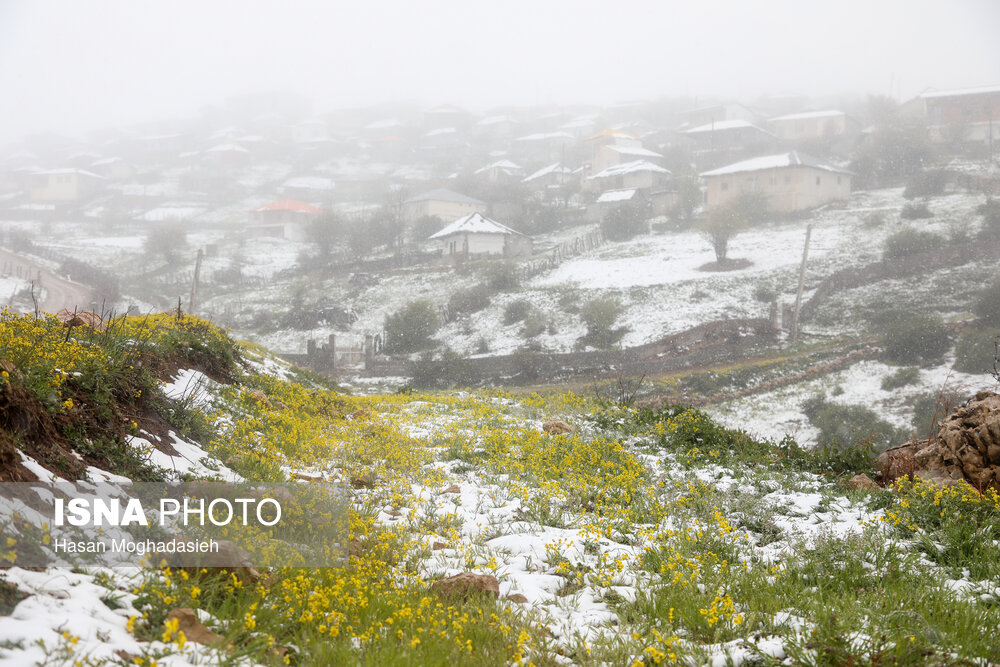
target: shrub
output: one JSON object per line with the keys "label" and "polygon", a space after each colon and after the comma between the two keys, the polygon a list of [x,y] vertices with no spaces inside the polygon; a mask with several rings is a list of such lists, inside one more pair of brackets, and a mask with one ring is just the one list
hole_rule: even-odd
{"label": "shrub", "polygon": [[480,311],[489,305],[491,292],[489,287],[484,282],[470,287],[454,292],[448,300],[448,313],[451,318]]}
{"label": "shrub", "polygon": [[753,296],[756,301],[764,303],[770,303],[776,300],[778,293],[776,288],[772,284],[764,282],[759,282],[754,289]]}
{"label": "shrub", "polygon": [[520,272],[518,267],[514,262],[508,261],[500,261],[496,262],[490,262],[483,268],[483,276],[485,284],[494,292],[505,292],[517,290],[520,286],[521,280]]}
{"label": "shrub", "polygon": [[385,333],[385,351],[389,353],[409,353],[428,348],[432,345],[431,337],[439,328],[440,322],[434,306],[431,302],[424,300],[418,300],[408,304],[403,308],[387,316],[384,323]]}
{"label": "shrub", "polygon": [[881,341],[884,359],[894,364],[928,366],[941,361],[951,345],[949,331],[938,317],[928,314],[890,313],[879,318],[875,322],[882,332]]}
{"label": "shrub", "polygon": [[446,349],[437,355],[427,351],[414,363],[412,382],[413,386],[419,388],[441,388],[468,387],[474,385],[477,381],[474,364],[450,349]]}
{"label": "shrub", "polygon": [[986,373],[992,368],[995,350],[995,342],[1000,334],[1000,330],[994,329],[990,330],[965,328],[960,335],[955,349],[956,358],[955,369],[967,373]]}
{"label": "shrub", "polygon": [[601,222],[601,229],[607,240],[618,241],[628,240],[646,231],[643,208],[630,203],[628,204],[621,204],[608,211],[604,216]]}
{"label": "shrub", "polygon": [[508,325],[525,320],[532,311],[533,307],[530,302],[525,299],[518,299],[511,302],[504,308],[503,319],[504,324]]}
{"label": "shrub", "polygon": [[893,373],[882,379],[881,387],[883,390],[888,391],[917,383],[919,379],[919,368],[915,366],[909,366],[898,369]]}
{"label": "shrub", "polygon": [[545,332],[548,324],[543,313],[534,309],[525,319],[522,327],[521,334],[524,338],[533,338]]}
{"label": "shrub", "polygon": [[618,299],[610,297],[591,299],[581,307],[581,318],[587,329],[587,333],[578,340],[579,345],[608,349],[619,342],[626,332],[626,328],[613,326],[623,312],[623,307]]}
{"label": "shrub", "polygon": [[973,306],[973,311],[983,323],[993,326],[1000,327],[1000,278],[984,289],[980,294]]}
{"label": "shrub", "polygon": [[916,254],[930,251],[941,246],[945,240],[940,236],[931,232],[908,228],[899,231],[887,237],[884,243],[883,256],[885,260],[899,259]]}
{"label": "shrub", "polygon": [[820,431],[819,439],[820,445],[842,448],[852,447],[867,442],[878,451],[905,440],[906,436],[870,409],[860,405],[842,405],[831,403],[821,396],[816,396],[803,403],[803,411],[813,425]]}
{"label": "shrub", "polygon": [[927,205],[922,203],[907,203],[902,208],[899,216],[903,219],[923,219],[933,217],[933,214],[929,209]]}
{"label": "shrub", "polygon": [[995,241],[1000,241],[1000,200],[996,200],[990,199],[976,208],[977,213],[984,217],[980,235],[984,240]]}
{"label": "shrub", "polygon": [[914,438],[926,438],[936,434],[942,421],[964,400],[963,396],[954,390],[944,389],[939,392],[929,392],[921,395],[913,400],[914,416],[912,421],[914,430]]}
{"label": "shrub", "polygon": [[908,199],[913,199],[919,197],[930,197],[943,194],[947,183],[947,172],[943,170],[931,170],[914,173],[908,180],[903,193],[904,198]]}

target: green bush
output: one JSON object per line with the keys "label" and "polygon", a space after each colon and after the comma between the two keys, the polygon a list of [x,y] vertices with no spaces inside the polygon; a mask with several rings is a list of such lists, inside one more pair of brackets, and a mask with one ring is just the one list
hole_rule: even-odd
{"label": "green bush", "polygon": [[819,441],[820,445],[841,448],[855,447],[866,442],[879,451],[907,440],[906,435],[881,418],[872,410],[860,405],[841,405],[828,402],[823,396],[815,396],[804,403],[802,409],[812,425],[820,430]]}
{"label": "green bush", "polygon": [[947,182],[947,172],[943,170],[929,170],[915,173],[908,180],[903,193],[904,198],[908,199],[913,199],[919,197],[928,197],[940,195],[944,193]]}
{"label": "green bush", "polygon": [[915,438],[926,438],[936,434],[942,421],[962,403],[965,397],[953,390],[943,389],[944,390],[928,392],[917,397],[913,400],[914,416],[912,420]]}
{"label": "green bush", "polygon": [[590,300],[581,307],[581,318],[587,329],[586,334],[577,340],[581,346],[591,346],[601,349],[611,348],[619,342],[627,331],[627,328],[614,326],[623,311],[623,307],[618,299],[611,297],[604,297]]}
{"label": "green bush", "polygon": [[883,390],[888,391],[917,383],[919,379],[919,368],[915,366],[909,366],[898,369],[893,373],[882,379],[881,387]]}
{"label": "green bush", "polygon": [[414,365],[412,381],[413,386],[419,388],[440,388],[469,387],[475,385],[478,381],[473,362],[469,361],[450,349],[446,349],[437,355],[430,352],[423,353]]}
{"label": "green bush", "polygon": [[451,318],[480,311],[488,306],[490,302],[491,290],[486,284],[481,283],[471,287],[459,290],[453,293],[448,301],[448,311]]}
{"label": "green bush", "polygon": [[385,351],[390,354],[397,353],[409,353],[426,349],[434,344],[431,337],[439,329],[440,323],[435,307],[432,303],[426,300],[418,300],[408,304],[403,308],[387,316],[384,323],[385,335]]}
{"label": "green bush", "polygon": [[883,256],[885,260],[899,259],[916,254],[931,251],[939,247],[945,243],[945,239],[935,233],[910,228],[899,231],[887,237],[884,243]]}
{"label": "green bush", "polygon": [[521,276],[519,268],[514,262],[508,261],[494,261],[488,263],[483,270],[483,279],[488,288],[494,292],[507,292],[516,290],[520,287],[521,281]]}
{"label": "green bush", "polygon": [[927,205],[922,203],[907,203],[902,208],[900,215],[901,219],[924,219],[933,217],[933,213],[929,209]]}
{"label": "green bush", "polygon": [[525,320],[532,311],[533,307],[531,303],[525,299],[518,299],[511,302],[504,308],[503,319],[504,324],[509,325]]}
{"label": "green bush", "polygon": [[645,232],[647,229],[643,207],[629,203],[618,205],[607,212],[601,222],[601,230],[607,239],[613,241],[625,241]]}
{"label": "green bush", "polygon": [[533,338],[540,335],[546,331],[548,323],[544,314],[534,309],[525,319],[521,331],[522,338]]}
{"label": "green bush", "polygon": [[926,314],[892,312],[877,318],[874,323],[881,333],[881,343],[884,358],[893,364],[928,366],[942,361],[951,344],[949,331],[938,317]]}
{"label": "green bush", "polygon": [[966,328],[961,332],[955,349],[956,357],[955,368],[961,372],[970,373],[988,373],[992,368],[996,351],[995,343],[1000,337],[1000,329],[984,329]]}
{"label": "green bush", "polygon": [[984,289],[980,294],[973,306],[973,312],[978,316],[982,323],[996,327],[1000,327],[1000,278]]}

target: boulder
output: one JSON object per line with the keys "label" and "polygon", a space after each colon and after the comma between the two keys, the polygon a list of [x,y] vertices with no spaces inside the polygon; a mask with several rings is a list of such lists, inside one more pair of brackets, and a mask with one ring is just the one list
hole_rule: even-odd
{"label": "boulder", "polygon": [[212,645],[223,639],[200,622],[194,610],[190,608],[175,608],[169,612],[167,620],[177,619],[178,623],[178,630],[184,633],[187,640],[201,644]]}
{"label": "boulder", "polygon": [[87,326],[98,331],[104,331],[105,327],[103,320],[98,314],[92,311],[80,311],[78,312],[62,309],[56,315],[59,320],[67,327]]}
{"label": "boulder", "polygon": [[445,489],[440,493],[444,494],[460,494],[461,492],[459,485],[452,485]]}
{"label": "boulder", "polygon": [[542,428],[544,432],[554,434],[567,434],[573,432],[574,428],[572,427],[564,421],[559,419],[551,419],[543,423]]}
{"label": "boulder", "polygon": [[528,601],[527,597],[522,594],[518,593],[514,593],[506,596],[506,600],[514,603],[521,604],[527,603]]}
{"label": "boulder", "polygon": [[852,489],[860,489],[871,490],[879,488],[872,479],[865,474],[859,474],[851,478],[848,482],[848,486]]}
{"label": "boulder", "polygon": [[499,597],[499,583],[496,577],[492,575],[464,572],[460,574],[436,581],[430,586],[430,591],[445,599],[464,599],[478,595],[482,595],[495,598]]}
{"label": "boulder", "polygon": [[936,484],[949,485],[964,481],[979,491],[989,488],[1000,489],[1000,395],[987,391],[982,391],[943,420],[936,434],[931,439],[911,441],[885,451],[878,457],[883,469],[883,481],[888,482],[910,474]]}

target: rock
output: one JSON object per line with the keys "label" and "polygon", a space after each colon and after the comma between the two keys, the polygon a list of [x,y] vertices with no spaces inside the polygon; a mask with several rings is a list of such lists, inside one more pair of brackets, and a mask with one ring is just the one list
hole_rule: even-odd
{"label": "rock", "polygon": [[461,490],[458,485],[452,485],[442,491],[443,494],[460,494]]}
{"label": "rock", "polygon": [[465,599],[472,596],[483,595],[495,598],[499,597],[499,583],[496,577],[492,575],[465,572],[435,582],[430,586],[430,591],[445,599]]}
{"label": "rock", "polygon": [[865,474],[860,474],[852,477],[848,482],[848,486],[853,489],[875,490],[879,488],[872,479]]}
{"label": "rock", "polygon": [[299,471],[294,473],[294,477],[297,479],[309,482],[322,482],[324,478],[322,473],[311,473],[303,472]]}
{"label": "rock", "polygon": [[435,551],[447,548],[447,544],[443,542],[434,542],[432,545],[432,551]]}
{"label": "rock", "polygon": [[572,433],[575,429],[564,421],[559,419],[552,419],[543,423],[542,428],[544,432],[554,434],[565,434]]}
{"label": "rock", "polygon": [[271,402],[267,396],[264,392],[258,389],[249,389],[246,393],[258,402],[263,404],[268,407],[272,407]]}
{"label": "rock", "polygon": [[105,327],[103,320],[99,315],[92,311],[86,311],[72,312],[66,309],[62,309],[55,316],[67,327],[87,326],[98,331],[104,331]]}
{"label": "rock", "polygon": [[190,608],[175,608],[168,613],[167,620],[177,619],[178,623],[178,630],[184,633],[187,640],[202,644],[211,645],[224,639],[209,629],[200,622],[194,610]]}
{"label": "rock", "polygon": [[372,472],[367,472],[360,475],[354,476],[351,477],[350,482],[351,487],[356,489],[361,488],[374,488],[376,480],[375,474]]}
{"label": "rock", "polygon": [[352,412],[350,416],[355,420],[366,419],[371,417],[371,413],[368,411],[363,409],[359,409]]}
{"label": "rock", "polygon": [[911,441],[883,452],[878,459],[883,468],[883,481],[890,482],[910,474],[935,484],[950,485],[964,481],[979,491],[991,488],[1000,489],[1000,395],[987,391],[983,391],[943,420],[936,434],[931,439]]}
{"label": "rock", "polygon": [[528,602],[528,599],[523,594],[517,593],[506,595],[506,600],[519,604],[523,604]]}

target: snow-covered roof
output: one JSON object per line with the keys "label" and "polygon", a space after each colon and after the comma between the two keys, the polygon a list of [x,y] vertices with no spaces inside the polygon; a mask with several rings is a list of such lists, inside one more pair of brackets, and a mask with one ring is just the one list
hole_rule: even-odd
{"label": "snow-covered roof", "polygon": [[573,139],[572,135],[566,132],[558,131],[546,132],[535,133],[516,138],[515,141],[520,141],[524,142],[533,141],[542,141],[550,139]]}
{"label": "snow-covered roof", "polygon": [[104,166],[116,163],[123,162],[122,158],[118,157],[108,157],[93,162],[91,165],[93,167],[97,167]]}
{"label": "snow-covered roof", "polygon": [[67,168],[58,169],[33,172],[39,175],[67,175],[74,174],[98,179],[105,180],[105,177],[95,173],[81,169]]}
{"label": "snow-covered roof", "polygon": [[554,163],[554,164],[544,167],[538,170],[522,180],[522,182],[527,183],[550,174],[572,174],[573,170],[563,166],[559,163]]}
{"label": "snow-covered roof", "polygon": [[588,141],[606,137],[617,138],[623,138],[637,140],[638,137],[620,130],[618,129],[607,129],[590,136],[584,140]]}
{"label": "snow-covered roof", "polygon": [[510,121],[509,116],[505,115],[496,115],[492,116],[484,117],[475,124],[481,126],[488,126]]}
{"label": "snow-covered roof", "polygon": [[524,236],[523,234],[484,216],[477,212],[465,216],[453,222],[438,232],[429,237],[429,239],[437,239],[462,233],[499,234]]}
{"label": "snow-covered roof", "polygon": [[485,202],[459,193],[448,189],[441,188],[426,192],[407,199],[404,203],[418,202],[423,201],[441,201],[459,203],[464,203],[478,205],[485,205]]}
{"label": "snow-covered roof", "polygon": [[631,200],[637,192],[635,189],[616,189],[603,192],[597,199],[597,203],[611,203]]}
{"label": "snow-covered roof", "polygon": [[640,146],[609,145],[607,148],[622,155],[626,155],[638,157],[648,157],[660,158],[664,157],[660,154]]}
{"label": "snow-covered roof", "polygon": [[310,176],[291,177],[282,183],[282,187],[319,190],[329,190],[335,188],[335,182],[331,179],[322,177]]}
{"label": "snow-covered roof", "polygon": [[500,160],[482,167],[474,172],[476,174],[483,173],[495,169],[506,172],[514,172],[523,171],[522,167],[510,161],[511,160]]}
{"label": "snow-covered roof", "polygon": [[803,166],[832,172],[850,174],[847,170],[842,169],[813,157],[797,151],[793,151],[785,153],[759,157],[739,162],[701,173],[701,176],[715,176],[789,167]]}
{"label": "snow-covered roof", "polygon": [[233,143],[224,143],[211,147],[204,152],[208,153],[231,152],[237,152],[248,153],[249,151],[243,147]]}
{"label": "snow-covered roof", "polygon": [[402,124],[396,119],[385,119],[381,120],[375,121],[365,126],[365,129],[385,129],[398,127]]}
{"label": "snow-covered roof", "polygon": [[1000,85],[996,86],[979,87],[925,92],[918,97],[922,98],[934,98],[960,96],[997,93],[1000,93]]}
{"label": "snow-covered roof", "polygon": [[647,171],[665,174],[670,174],[670,171],[653,163],[646,160],[636,160],[630,162],[614,165],[605,169],[590,177],[590,179],[597,179],[627,174]]}
{"label": "snow-covered roof", "polygon": [[692,134],[733,129],[748,128],[752,128],[766,133],[766,131],[753,124],[745,120],[734,119],[730,120],[717,121],[686,130],[686,134]]}
{"label": "snow-covered roof", "polygon": [[778,121],[790,121],[842,116],[846,114],[838,110],[820,110],[818,111],[800,112],[781,116],[769,119],[773,122]]}
{"label": "snow-covered roof", "polygon": [[301,213],[309,213],[313,214],[321,212],[321,209],[304,202],[293,200],[281,200],[263,205],[253,209],[254,212],[267,211],[287,211]]}
{"label": "snow-covered roof", "polygon": [[457,132],[456,128],[452,127],[442,127],[444,128],[439,128],[428,131],[425,136],[429,137],[442,135],[449,134],[453,134]]}

